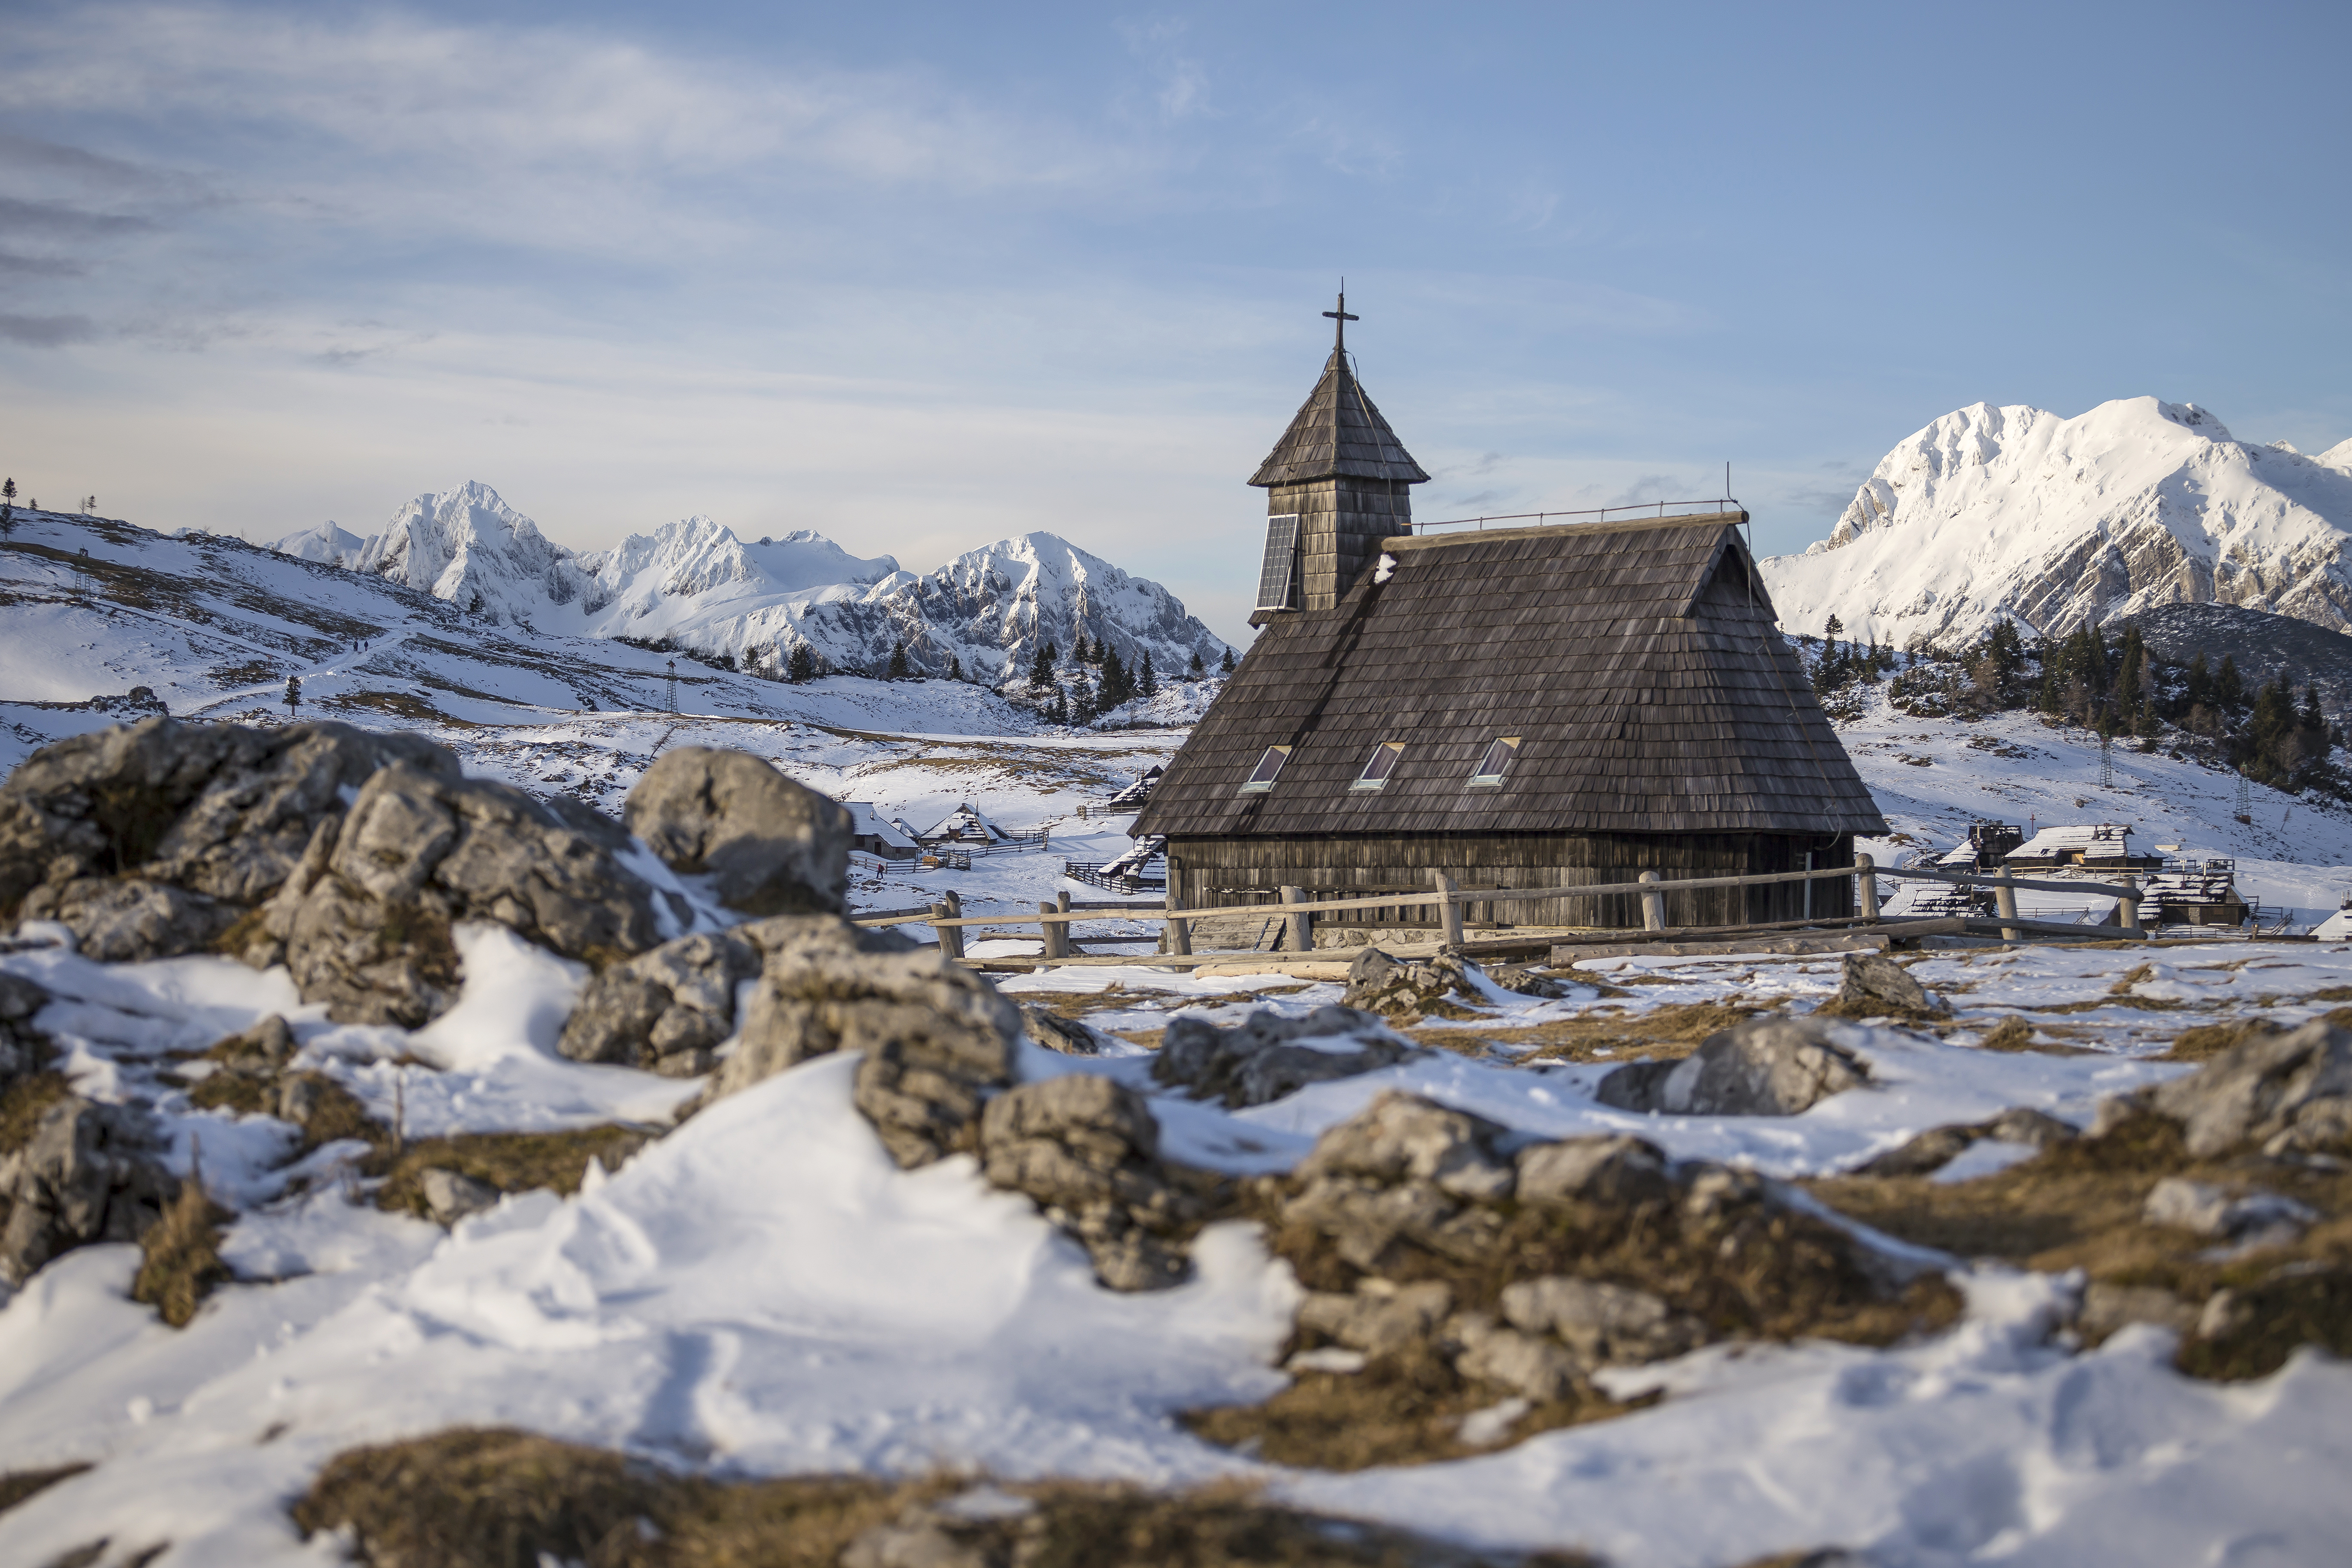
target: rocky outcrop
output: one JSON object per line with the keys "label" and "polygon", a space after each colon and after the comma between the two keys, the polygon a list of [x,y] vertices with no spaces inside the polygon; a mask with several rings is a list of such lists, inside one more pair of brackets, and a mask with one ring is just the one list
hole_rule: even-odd
{"label": "rocky outcrop", "polygon": [[2147,1225],[2183,1229],[2203,1237],[2231,1241],[2257,1240],[2273,1244],[2289,1243],[2320,1216],[2315,1209],[2284,1195],[2259,1190],[2238,1194],[2220,1184],[2171,1175],[2157,1183],[2145,1201],[2142,1218]]}
{"label": "rocky outcrop", "polygon": [[666,752],[647,769],[628,795],[624,821],[672,869],[685,875],[708,875],[719,901],[752,916],[816,912],[845,913],[852,820],[846,808],[781,774],[769,762],[748,753],[688,746]]}
{"label": "rocky outcrop", "polygon": [[2012,1108],[1988,1121],[1969,1124],[1952,1124],[1927,1130],[1859,1167],[1856,1173],[1870,1176],[1923,1175],[1939,1169],[1979,1141],[1988,1141],[2044,1148],[2074,1140],[2079,1134],[2072,1125],[2029,1108]]}
{"label": "rocky outcrop", "polygon": [[135,1242],[158,1221],[180,1185],[162,1164],[163,1149],[147,1114],[140,1110],[69,1095],[52,1102],[41,1114],[26,1144],[0,1157],[0,1194],[6,1201],[6,1221],[0,1232],[0,1271],[11,1283],[21,1284],[51,1258],[70,1248],[97,1242]]}
{"label": "rocky outcrop", "polygon": [[2102,1126],[2117,1111],[2142,1105],[2181,1124],[2187,1149],[2191,1157],[2208,1158],[2249,1143],[2273,1154],[2336,1148],[2352,1142],[2352,1035],[2319,1019],[2289,1032],[2252,1034],[2191,1074],[2170,1080],[2124,1101],[2111,1101],[2102,1107]]}
{"label": "rocky outcrop", "polygon": [[1867,1062],[1834,1038],[1835,1026],[1811,1017],[1765,1016],[1749,1020],[1707,1038],[1693,1055],[1675,1062],[1636,1062],[1616,1069],[1598,1082],[1594,1094],[1601,1103],[1625,1110],[1679,1115],[1794,1116],[1830,1096],[1867,1083]]}
{"label": "rocky outcrop", "polygon": [[1141,1094],[1107,1079],[1076,1073],[1013,1089],[989,1101],[982,1121],[981,1143],[984,1174],[993,1184],[1025,1194],[1087,1249],[1103,1283],[1117,1290],[1164,1289],[1181,1280],[1188,1267],[1181,1238],[1202,1217],[1200,1202],[1173,1184],[1158,1157],[1158,1124]]}
{"label": "rocky outcrop", "polygon": [[1426,960],[1402,961],[1377,948],[1367,948],[1351,961],[1343,1005],[1408,1025],[1428,1016],[1465,1016],[1462,1005],[1488,1003],[1478,979],[1534,998],[1556,999],[1570,994],[1560,983],[1520,970],[1491,973],[1450,952]]}
{"label": "rocky outcrop", "polygon": [[909,950],[901,938],[862,930],[835,916],[799,916],[756,922],[730,933],[756,943],[762,954],[759,976],[739,1021],[737,1043],[698,1104],[732,1094],[813,1057],[845,1050],[864,1054],[856,1086],[856,1100],[900,1164],[910,1167],[977,1147],[979,1113],[985,1093],[1011,1082],[1014,1044],[1021,1028],[1018,1010],[982,977],[930,950]]}
{"label": "rocky outcrop", "polygon": [[53,1051],[47,1037],[36,1027],[34,1019],[51,999],[47,990],[33,981],[0,971],[0,1091],[5,1091],[8,1085],[46,1067]]}
{"label": "rocky outcrop", "polygon": [[61,921],[93,955],[111,960],[169,956],[206,947],[243,913],[274,894],[296,869],[321,824],[341,816],[346,796],[391,762],[454,780],[459,770],[450,752],[417,736],[364,731],[333,722],[267,729],[191,724],[162,717],[67,740],[37,752],[0,785],[0,913]]}
{"label": "rocky outcrop", "polygon": [[1113,1037],[1078,1019],[1067,1018],[1039,1005],[1024,1005],[1020,1007],[1024,1035],[1030,1042],[1060,1054],[1078,1056],[1100,1056],[1113,1042]]}
{"label": "rocky outcrop", "polygon": [[737,986],[760,973],[764,955],[750,927],[722,932],[699,933],[676,940],[592,977],[563,1029],[558,1049],[572,1059],[638,1067],[671,1076],[698,1076],[716,1066],[716,1047],[734,1032]]}
{"label": "rocky outcrop", "polygon": [[455,1002],[459,973],[450,928],[460,920],[491,920],[565,957],[602,963],[643,952],[660,939],[652,888],[617,861],[613,834],[572,822],[519,790],[489,781],[450,777],[395,762],[368,779],[344,818],[321,822],[298,867],[262,920],[307,1002],[325,1002],[336,1022],[421,1026]]}
{"label": "rocky outcrop", "polygon": [[1850,953],[1843,960],[1839,994],[1821,1010],[1824,1015],[1854,1018],[1881,1017],[1911,1020],[1948,1016],[1948,1006],[1913,978],[1903,964],[1881,953]]}
{"label": "rocky outcrop", "polygon": [[1286,1018],[1265,1011],[1254,1012],[1239,1026],[1221,1028],[1199,1018],[1181,1016],[1170,1023],[1151,1068],[1155,1081],[1184,1089],[1195,1098],[1218,1098],[1230,1109],[1268,1103],[1309,1084],[1349,1077],[1389,1067],[1414,1053],[1412,1047],[1390,1035],[1379,1018],[1350,1007],[1325,1005],[1300,1018]]}

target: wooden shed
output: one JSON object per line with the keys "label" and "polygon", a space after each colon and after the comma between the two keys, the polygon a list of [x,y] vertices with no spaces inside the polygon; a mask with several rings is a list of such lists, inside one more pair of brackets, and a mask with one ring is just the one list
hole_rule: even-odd
{"label": "wooden shed", "polygon": [[[1633,521],[1412,535],[1409,517],[1363,552],[1333,551],[1331,602],[1266,606],[1255,642],[1160,780],[1131,832],[1166,837],[1170,892],[1193,910],[1263,906],[1291,884],[1319,899],[1426,891],[1436,870],[1468,887],[1553,887],[1630,881],[1647,869],[1673,880],[1850,864],[1855,837],[1887,830],[1783,637],[1739,531],[1747,514],[1733,509]],[[1665,903],[1670,926],[1727,925],[1851,913],[1848,880],[1672,893]],[[1469,924],[1639,926],[1639,897],[1623,895],[1468,908]],[[1372,926],[1432,925],[1435,911],[1404,902],[1339,920]],[[1327,368],[1325,381],[1343,395],[1353,381]],[[1292,469],[1284,484],[1317,482]]]}

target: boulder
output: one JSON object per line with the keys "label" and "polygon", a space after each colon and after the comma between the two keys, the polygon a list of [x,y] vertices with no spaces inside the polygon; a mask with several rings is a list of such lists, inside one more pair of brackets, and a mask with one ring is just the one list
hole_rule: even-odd
{"label": "boulder", "polygon": [[5,1227],[0,1234],[0,1271],[11,1283],[22,1284],[51,1258],[70,1248],[92,1243],[136,1241],[153,1225],[179,1188],[162,1163],[162,1146],[145,1112],[69,1095],[44,1110],[26,1145],[0,1160],[0,1193],[9,1201]]}
{"label": "boulder", "polygon": [[[195,724],[158,717],[58,742],[35,752],[0,785],[0,917],[16,911],[36,887],[58,885],[44,905],[84,942],[138,958],[168,956],[208,945],[238,913],[268,899],[291,874],[320,824],[341,815],[346,794],[394,762],[453,780],[460,771],[452,753],[419,736],[362,731],[335,722],[268,729]],[[173,889],[195,900],[164,912],[150,894],[124,902],[71,884],[123,878]],[[226,921],[206,914],[226,905]]]}
{"label": "boulder", "polygon": [[0,972],[0,1091],[18,1079],[43,1069],[50,1059],[53,1047],[46,1036],[35,1026],[34,1020],[51,999],[46,989],[31,980],[5,972]]}
{"label": "boulder", "polygon": [[1532,1401],[1542,1404],[1566,1397],[1574,1388],[1580,1367],[1573,1353],[1554,1339],[1496,1324],[1487,1313],[1463,1313],[1447,1324],[1446,1337],[1457,1346],[1454,1365],[1464,1376],[1507,1388]]}
{"label": "boulder", "polygon": [[1834,1038],[1835,1026],[1818,1018],[1769,1016],[1751,1019],[1708,1037],[1695,1053],[1678,1062],[1640,1062],[1620,1068],[1599,1081],[1594,1095],[1601,1103],[1621,1109],[1675,1115],[1795,1115],[1832,1095],[1866,1084],[1869,1071],[1864,1059]]}
{"label": "boulder", "polygon": [[2289,1242],[2320,1216],[2312,1208],[2282,1194],[2258,1190],[2240,1195],[2220,1185],[2172,1175],[2158,1182],[2146,1198],[2142,1218],[2147,1225],[2183,1229],[2205,1237],[2225,1240],[2256,1238],[2265,1241]]}
{"label": "boulder", "polygon": [[1375,1276],[1366,1276],[1352,1292],[1311,1292],[1302,1300],[1296,1317],[1297,1327],[1370,1355],[1385,1354],[1430,1336],[1444,1320],[1452,1306],[1452,1290],[1444,1281],[1428,1280],[1401,1285]]}
{"label": "boulder", "polygon": [[102,963],[133,962],[209,950],[246,912],[241,907],[164,883],[136,878],[113,879],[84,877],[42,883],[26,894],[18,909],[21,919],[56,921],[72,931],[79,955]]}
{"label": "boulder", "polygon": [[1507,1130],[1496,1123],[1414,1095],[1391,1089],[1381,1094],[1364,1111],[1326,1131],[1297,1169],[1297,1177],[1309,1184],[1323,1176],[1360,1176],[1383,1183],[1425,1183],[1451,1197],[1493,1202],[1512,1195],[1517,1177],[1512,1161],[1496,1152]]}
{"label": "boulder", "polygon": [[1516,1155],[1517,1195],[1521,1202],[1589,1202],[1615,1207],[1667,1199],[1673,1193],[1668,1160],[1663,1150],[1643,1140],[1624,1134],[1578,1138],[1526,1146]]}
{"label": "boulder", "polygon": [[1451,953],[1425,961],[1399,961],[1378,948],[1367,947],[1350,963],[1343,1005],[1402,1021],[1416,1021],[1460,991],[1472,1002],[1486,998],[1467,982],[1465,962]]}
{"label": "boulder", "polygon": [[1834,1004],[1842,1014],[1851,1016],[1884,1016],[1905,1018],[1942,1014],[1949,1010],[1940,998],[1927,992],[1908,972],[1906,966],[1883,953],[1848,953],[1843,960],[1840,991]]}
{"label": "boulder", "polygon": [[620,864],[607,837],[570,826],[554,810],[509,786],[478,779],[451,778],[397,761],[371,776],[341,824],[324,823],[264,921],[274,936],[282,927],[286,962],[306,1001],[325,1003],[336,1022],[420,1026],[454,1003],[459,974],[450,927],[463,920],[492,920],[566,957],[603,963],[644,952],[660,940],[652,887]]}
{"label": "boulder", "polygon": [[1564,1276],[1546,1276],[1506,1285],[1500,1298],[1505,1318],[1526,1332],[1555,1334],[1576,1356],[1582,1370],[1611,1364],[1639,1364],[1681,1354],[1706,1342],[1706,1327],[1696,1316],[1675,1310],[1662,1298],[1639,1289]]}
{"label": "boulder", "polygon": [[421,1172],[420,1187],[425,1206],[432,1218],[446,1226],[454,1225],[459,1219],[497,1207],[502,1194],[498,1188],[456,1171],[433,1166]]}
{"label": "boulder", "polygon": [[762,952],[761,969],[739,1021],[737,1043],[696,1105],[707,1104],[816,1056],[845,1049],[864,1054],[855,1097],[899,1164],[910,1167],[977,1146],[981,1105],[988,1091],[1010,1083],[1019,1011],[980,975],[930,950],[910,950],[904,939],[863,930],[833,915],[783,916],[733,929]]}
{"label": "boulder", "polygon": [[2269,1152],[2323,1148],[2352,1141],[2352,1035],[2318,1019],[2289,1032],[2252,1035],[2192,1073],[2155,1087],[2144,1099],[2147,1107],[2182,1124],[2188,1152],[2195,1158],[2209,1158],[2245,1143],[2259,1143]]}
{"label": "boulder", "polygon": [[299,1047],[286,1020],[279,1015],[269,1015],[241,1034],[220,1040],[210,1052],[225,1070],[253,1078],[272,1078],[282,1072],[298,1054]]}
{"label": "boulder", "polygon": [[764,955],[756,940],[739,928],[723,933],[698,933],[668,942],[624,963],[610,966],[589,981],[564,1027],[558,1049],[571,1059],[639,1067],[672,1076],[698,1076],[716,1066],[715,1048],[735,1031],[737,986],[760,973]]}
{"label": "boulder", "polygon": [[1982,1139],[2046,1148],[2079,1136],[2074,1126],[2031,1108],[2010,1108],[1984,1123],[1946,1125],[1921,1132],[1895,1149],[1877,1156],[1857,1168],[1856,1174],[1874,1176],[1899,1176],[1927,1174],[1938,1169]]}
{"label": "boulder", "polygon": [[1161,1289],[1181,1282],[1188,1267],[1178,1234],[1200,1217],[1199,1205],[1171,1184],[1158,1159],[1158,1125],[1141,1094],[1109,1079],[1073,1074],[1013,1089],[989,1101],[980,1124],[982,1170],[991,1183],[1028,1195],[1087,1249],[1102,1282],[1117,1290]]}
{"label": "boulder", "polygon": [[741,752],[688,746],[666,752],[646,770],[627,797],[624,821],[667,866],[684,875],[709,875],[715,896],[729,907],[754,916],[815,912],[845,913],[848,859],[854,822],[846,808],[784,776],[764,759]]}
{"label": "boulder", "polygon": [[[1254,1012],[1241,1025],[1223,1029],[1196,1017],[1179,1016],[1170,1023],[1150,1069],[1157,1082],[1186,1089],[1194,1098],[1218,1098],[1230,1109],[1267,1103],[1313,1083],[1349,1077],[1391,1066],[1412,1053],[1412,1047],[1391,1037],[1377,1016],[1349,1007],[1326,1005],[1300,1018],[1286,1018],[1265,1011]],[[1339,1049],[1297,1042],[1330,1040]]]}
{"label": "boulder", "polygon": [[1079,1020],[1068,1018],[1035,1005],[1024,1005],[1020,1007],[1024,1036],[1033,1043],[1057,1053],[1077,1056],[1098,1056],[1111,1042],[1111,1037]]}

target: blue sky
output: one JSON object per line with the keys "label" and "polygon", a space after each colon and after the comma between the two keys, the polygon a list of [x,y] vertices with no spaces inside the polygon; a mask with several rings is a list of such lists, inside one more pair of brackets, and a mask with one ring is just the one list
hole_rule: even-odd
{"label": "blue sky", "polygon": [[2145,393],[2213,408],[2241,437],[2321,448],[2352,435],[2352,243],[2343,81],[2352,10],[2339,5],[1046,6],[24,5],[0,33],[0,466],[50,505],[94,492],[108,514],[268,537],[330,518],[365,532],[409,496],[477,478],[581,549],[699,510],[751,537],[804,526],[920,570],[992,538],[1043,527],[1171,586],[1224,635],[1241,637],[1265,502],[1244,481],[1319,372],[1332,289],[1346,274],[1364,382],[1433,479],[1414,500],[1423,518],[1717,495],[1725,460],[1769,552],[1819,538],[1884,451],[1933,417],[1979,399],[2074,412]]}

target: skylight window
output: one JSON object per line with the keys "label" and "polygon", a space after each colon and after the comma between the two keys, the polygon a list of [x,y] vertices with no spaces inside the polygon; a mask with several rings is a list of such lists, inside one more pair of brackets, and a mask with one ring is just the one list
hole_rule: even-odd
{"label": "skylight window", "polygon": [[1350,786],[1352,790],[1378,790],[1382,788],[1391,774],[1403,749],[1402,742],[1384,742],[1375,747],[1358,779]]}
{"label": "skylight window", "polygon": [[1494,740],[1487,748],[1468,783],[1472,787],[1498,787],[1504,783],[1521,742],[1521,737],[1506,737]]}
{"label": "skylight window", "polygon": [[1269,792],[1293,749],[1286,745],[1275,745],[1266,749],[1250,777],[1241,787],[1242,793]]}

